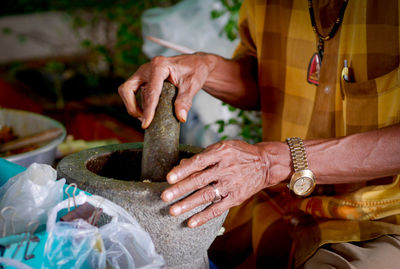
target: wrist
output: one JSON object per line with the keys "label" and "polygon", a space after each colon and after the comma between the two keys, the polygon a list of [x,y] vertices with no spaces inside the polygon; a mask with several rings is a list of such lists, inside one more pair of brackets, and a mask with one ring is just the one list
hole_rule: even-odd
{"label": "wrist", "polygon": [[288,186],[291,191],[297,196],[306,197],[312,193],[316,185],[315,181],[315,176],[313,172],[309,169],[306,151],[304,144],[301,138],[297,137],[286,138],[286,141],[289,147],[291,155],[292,164],[294,172],[291,176],[290,182]]}
{"label": "wrist", "polygon": [[285,142],[263,142],[257,144],[261,149],[261,155],[268,167],[267,169],[266,182],[266,187],[272,186],[283,182],[289,179],[293,171],[291,163],[291,158],[289,148]]}

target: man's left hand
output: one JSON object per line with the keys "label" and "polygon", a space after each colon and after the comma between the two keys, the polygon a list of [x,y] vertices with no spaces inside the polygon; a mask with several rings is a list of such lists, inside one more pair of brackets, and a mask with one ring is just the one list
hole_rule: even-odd
{"label": "man's left hand", "polygon": [[[182,160],[179,165],[172,169],[167,176],[167,181],[173,185],[164,191],[161,196],[164,201],[169,202],[185,195],[191,193],[188,197],[174,204],[170,209],[170,214],[176,216],[191,210],[201,205],[210,203],[212,204],[199,213],[191,217],[188,222],[188,227],[194,227],[199,226],[220,215],[231,207],[238,205],[262,189],[273,184],[270,177],[270,162],[264,149],[260,144],[252,145],[241,141],[233,140],[231,141],[223,141],[210,146],[200,153],[189,159]],[[221,200],[215,201],[215,197],[221,195]]]}

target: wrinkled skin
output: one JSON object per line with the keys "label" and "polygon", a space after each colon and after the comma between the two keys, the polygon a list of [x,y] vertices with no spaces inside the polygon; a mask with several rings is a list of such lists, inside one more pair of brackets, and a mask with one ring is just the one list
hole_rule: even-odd
{"label": "wrinkled skin", "polygon": [[[142,122],[142,128],[147,128],[152,121],[164,80],[168,80],[178,88],[178,92],[174,107],[178,120],[185,123],[187,113],[191,107],[193,97],[202,87],[211,94],[227,102],[240,107],[248,108],[257,107],[259,102],[257,87],[252,76],[253,70],[247,66],[252,63],[247,59],[235,61],[226,60],[216,56],[202,53],[171,57],[156,57],[149,63],[143,65],[119,88],[119,92],[130,115],[139,118]],[[195,192],[170,208],[171,215],[179,215],[201,205],[211,203],[216,195],[214,188],[208,184],[213,183],[223,197],[220,202],[214,203],[203,211],[192,217],[188,222],[188,227],[195,227],[203,224],[211,219],[220,215],[228,209],[243,202],[262,189],[270,185],[269,160],[263,152],[262,145],[251,145],[241,141],[224,141],[208,147],[205,151],[189,159],[184,160],[167,175],[168,182],[174,185],[163,192],[162,199],[167,202],[174,200],[188,193]],[[135,95],[140,87],[142,88],[143,104],[143,111],[136,102]],[[216,59],[220,64],[216,71]],[[253,89],[249,95],[249,89]]]}
{"label": "wrinkled skin", "polygon": [[[204,210],[189,219],[188,223],[189,227],[196,227],[221,214],[226,210],[244,201],[262,189],[288,180],[293,171],[289,149],[285,142],[265,142],[251,145],[241,141],[224,141],[208,147],[205,151],[187,160],[184,160],[167,174],[167,181],[173,185],[162,193],[162,199],[168,202],[192,192],[189,196],[173,205],[170,209],[171,215],[179,215],[200,205],[210,203],[216,196],[215,189],[208,184],[213,183],[223,197],[220,202],[212,204]],[[233,60],[228,60],[215,55],[198,53],[171,57],[157,57],[142,67],[118,89],[129,114],[142,120],[142,127],[147,128],[152,121],[164,80],[168,80],[179,88],[175,105],[175,111],[178,119],[184,123],[187,113],[191,106],[194,95],[202,88],[209,93],[227,103],[245,109],[256,109],[259,105],[259,94],[256,82],[254,59],[248,58]],[[400,123],[390,127],[339,138],[304,141],[309,166],[317,178],[317,184],[339,184],[359,182],[376,178],[400,174]],[[135,94],[140,87],[144,87],[143,96],[143,112],[135,102]]]}
{"label": "wrinkled skin", "polygon": [[[168,80],[179,89],[175,103],[175,113],[179,121],[184,122],[186,121],[187,114],[192,104],[192,100],[196,93],[201,89],[214,66],[206,54],[201,53],[197,53],[192,55],[184,55],[172,57],[166,57],[160,56],[156,57],[149,63],[144,64],[123,84],[119,87],[118,91],[126,107],[129,114],[142,120],[142,128],[147,128],[153,119],[158,102],[164,80]],[[141,86],[143,89],[142,95],[143,99],[143,111],[136,102],[135,94]]]}
{"label": "wrinkled skin", "polygon": [[262,189],[271,184],[268,171],[269,162],[264,156],[259,146],[248,144],[242,141],[224,141],[210,146],[203,152],[189,159],[182,160],[179,166],[175,167],[167,176],[168,183],[175,184],[163,192],[162,199],[167,202],[178,198],[188,193],[194,192],[193,194],[173,205],[170,209],[170,214],[174,215],[178,215],[191,210],[198,206],[212,202],[215,197],[215,192],[213,187],[208,184],[214,183],[223,198],[220,202],[211,204],[208,208],[194,216],[188,222],[189,227],[193,227],[201,225],[210,220],[220,215],[231,207],[238,205]]}

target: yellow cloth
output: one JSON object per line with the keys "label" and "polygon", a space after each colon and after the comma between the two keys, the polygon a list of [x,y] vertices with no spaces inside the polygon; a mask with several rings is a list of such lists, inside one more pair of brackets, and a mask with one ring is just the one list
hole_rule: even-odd
{"label": "yellow cloth", "polygon": [[[288,137],[298,136],[304,139],[337,137],[384,127],[400,122],[399,9],[399,1],[350,0],[341,26],[333,38],[325,42],[319,87],[306,82],[309,60],[317,50],[317,37],[312,30],[307,1],[276,0],[272,1],[245,0],[240,11],[239,25],[241,42],[235,53],[235,57],[256,57],[258,64],[258,85],[260,90],[263,125],[263,140],[268,141],[275,140],[282,141]],[[213,247],[217,254],[220,248],[226,253],[221,256],[232,260],[231,265],[253,266],[279,268],[288,262],[290,247],[294,249],[294,266],[302,265],[322,244],[336,242],[361,241],[375,238],[384,234],[400,234],[400,176],[395,176],[387,182],[377,180],[360,185],[320,186],[311,197],[304,199],[294,198],[287,190],[286,186],[277,187],[275,191],[265,190],[239,206],[232,209],[225,223],[226,234],[217,240]],[[329,33],[332,23],[336,18],[341,1],[336,1],[335,7],[329,6],[329,0],[313,1],[318,29],[325,35]],[[355,82],[350,84],[341,78],[344,60],[348,60]],[[246,233],[252,238],[247,248],[244,241],[238,242]]]}

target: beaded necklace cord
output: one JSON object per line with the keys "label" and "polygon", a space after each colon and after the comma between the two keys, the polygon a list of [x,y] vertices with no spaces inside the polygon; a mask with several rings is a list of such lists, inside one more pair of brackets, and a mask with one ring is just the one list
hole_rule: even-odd
{"label": "beaded necklace cord", "polygon": [[349,0],[344,0],[341,7],[337,18],[328,35],[323,36],[318,29],[316,24],[313,5],[312,0],[308,0],[308,5],[310,17],[312,28],[318,37],[317,53],[314,53],[310,60],[308,67],[307,74],[307,82],[315,85],[319,85],[319,80],[320,72],[324,51],[324,42],[334,37],[341,24],[343,20],[344,14]]}
{"label": "beaded necklace cord", "polygon": [[328,35],[324,36],[321,34],[317,27],[315,19],[314,10],[312,3],[312,0],[308,0],[308,5],[312,28],[319,38],[318,48],[318,52],[320,55],[322,61],[324,49],[324,41],[326,41],[332,38],[333,38],[340,26],[343,20],[344,14],[349,0],[344,0],[341,7],[337,18],[331,30]]}

